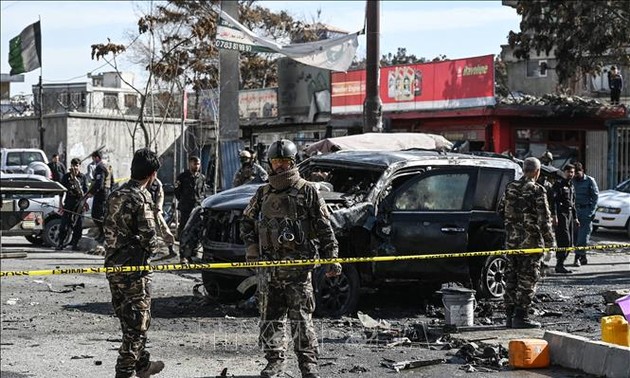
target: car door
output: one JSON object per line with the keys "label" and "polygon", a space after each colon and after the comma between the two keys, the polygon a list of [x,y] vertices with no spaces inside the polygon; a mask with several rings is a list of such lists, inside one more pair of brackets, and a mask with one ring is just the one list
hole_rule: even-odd
{"label": "car door", "polygon": [[[463,252],[467,250],[469,225],[472,207],[473,191],[475,187],[478,169],[471,167],[451,167],[427,171],[407,181],[387,198],[381,228],[388,237],[383,247],[379,248],[379,255],[409,255]],[[468,269],[465,259],[435,259],[431,260],[412,260],[400,262],[377,264],[375,273],[379,276],[398,278],[444,278],[448,276],[467,276]]]}

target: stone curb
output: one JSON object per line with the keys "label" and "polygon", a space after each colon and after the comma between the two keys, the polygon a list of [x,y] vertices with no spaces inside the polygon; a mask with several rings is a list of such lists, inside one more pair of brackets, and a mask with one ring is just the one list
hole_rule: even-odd
{"label": "stone curb", "polygon": [[630,347],[626,347],[599,341],[593,341],[584,337],[577,336],[562,332],[554,331],[545,331],[543,338],[548,342],[551,361],[552,364],[562,366],[568,368],[580,370],[586,373],[598,376],[603,376],[611,378],[630,378]]}

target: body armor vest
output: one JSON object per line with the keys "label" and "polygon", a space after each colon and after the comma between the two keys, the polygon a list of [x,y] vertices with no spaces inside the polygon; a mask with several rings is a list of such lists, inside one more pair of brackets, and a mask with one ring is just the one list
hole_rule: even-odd
{"label": "body armor vest", "polygon": [[276,192],[267,189],[262,196],[258,226],[259,244],[264,256],[273,260],[288,259],[303,259],[315,257],[315,249],[312,244],[313,237],[312,230],[308,216],[308,207],[305,196],[302,190],[307,181],[301,179],[296,185],[284,191]]}

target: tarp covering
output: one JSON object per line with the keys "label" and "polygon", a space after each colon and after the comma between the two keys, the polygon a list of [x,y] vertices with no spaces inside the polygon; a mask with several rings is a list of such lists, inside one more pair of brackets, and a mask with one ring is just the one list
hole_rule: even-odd
{"label": "tarp covering", "polygon": [[309,146],[305,149],[305,153],[309,156],[319,153],[327,153],[342,150],[393,151],[411,149],[450,150],[454,144],[442,136],[433,134],[421,133],[367,133],[363,134],[323,139]]}

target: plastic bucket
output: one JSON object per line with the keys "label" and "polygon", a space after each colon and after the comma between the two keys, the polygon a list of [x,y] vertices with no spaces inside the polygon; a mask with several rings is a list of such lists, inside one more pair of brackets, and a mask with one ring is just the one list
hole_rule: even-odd
{"label": "plastic bucket", "polygon": [[630,295],[627,295],[623,297],[616,300],[616,302],[619,306],[620,307],[625,318],[629,323],[630,321]]}
{"label": "plastic bucket", "polygon": [[447,325],[462,326],[472,326],[474,318],[474,311],[476,307],[476,301],[474,295],[476,291],[463,288],[452,289],[448,288],[441,290],[443,303],[445,310],[445,322]]}

